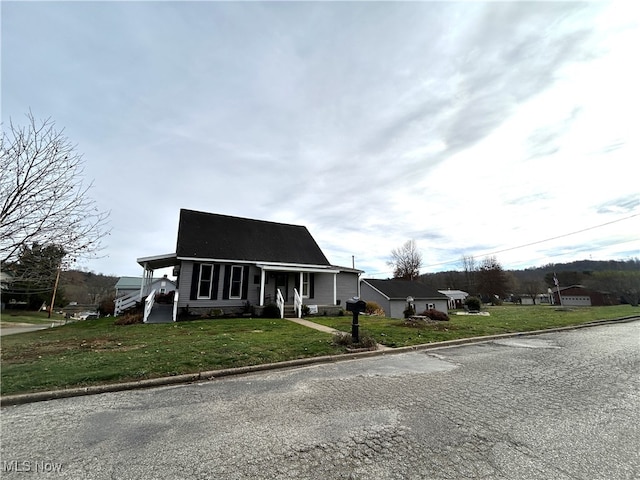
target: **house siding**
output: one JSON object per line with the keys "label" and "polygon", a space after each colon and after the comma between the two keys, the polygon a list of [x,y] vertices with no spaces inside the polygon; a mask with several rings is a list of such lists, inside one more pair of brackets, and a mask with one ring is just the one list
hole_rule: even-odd
{"label": "house siding", "polygon": [[346,300],[358,296],[358,291],[359,275],[354,272],[341,272],[337,274],[336,285],[336,294],[337,300],[340,300],[340,305],[344,307],[346,304]]}
{"label": "house siding", "polygon": [[[259,301],[259,285],[253,285],[254,275],[259,272],[255,266],[236,263],[222,264],[212,264],[219,265],[218,281],[212,287],[211,298],[207,299],[203,299],[193,298],[192,284],[194,277],[194,266],[197,262],[187,261],[183,261],[180,268],[179,293],[178,308],[184,308],[188,306],[190,311],[205,312],[212,309],[220,309],[226,312],[233,311],[243,308],[247,301],[252,304],[257,304]],[[242,293],[246,292],[246,298],[224,298],[228,296],[229,283],[225,282],[225,277],[234,265],[241,266],[247,268],[243,272],[243,284]]]}
{"label": "house siding", "polygon": [[313,305],[334,305],[334,274],[315,273],[314,298],[305,299],[305,303]]}
{"label": "house siding", "polygon": [[391,306],[390,301],[386,297],[366,283],[362,282],[360,286],[362,292],[360,293],[362,300],[367,301],[375,302],[384,310],[387,317],[393,317],[391,310]]}
{"label": "house siding", "polygon": [[[246,302],[256,306],[260,305],[260,285],[261,269],[254,265],[247,265],[236,263],[222,264],[218,263],[219,269],[217,287],[212,293],[210,299],[200,299],[194,298],[192,282],[197,281],[197,276],[194,276],[194,265],[198,262],[188,261],[183,261],[180,268],[179,293],[178,308],[184,308],[188,306],[189,311],[206,313],[214,309],[221,309],[226,313],[232,313],[243,308]],[[328,273],[314,272],[313,276],[312,296],[303,298],[303,303],[309,305],[334,306],[334,273]],[[300,289],[298,285],[300,276],[298,272],[284,272],[268,271],[265,276],[266,283],[264,293],[264,304],[275,303],[276,275],[283,275],[282,279],[286,279],[286,287],[281,290],[288,305],[293,304],[294,294],[294,287]],[[229,286],[228,273],[233,265],[240,265],[247,268],[244,280],[246,292],[246,298],[238,299],[227,299]],[[336,279],[336,288],[337,294],[343,305],[346,299],[357,295],[357,289],[358,275],[350,272],[341,272]]]}
{"label": "house siding", "polygon": [[[361,298],[365,301],[372,301],[378,303],[384,309],[386,317],[397,318],[404,318],[404,311],[407,307],[406,299],[389,299],[378,291],[365,282],[361,282]],[[413,303],[417,314],[420,314],[426,310],[429,304],[433,304],[435,309],[447,313],[448,311],[448,299],[443,296],[443,298],[415,298]]]}
{"label": "house siding", "polygon": [[406,300],[401,300],[396,299],[396,300],[389,300],[390,308],[390,316],[393,318],[404,318],[404,311],[407,307]]}

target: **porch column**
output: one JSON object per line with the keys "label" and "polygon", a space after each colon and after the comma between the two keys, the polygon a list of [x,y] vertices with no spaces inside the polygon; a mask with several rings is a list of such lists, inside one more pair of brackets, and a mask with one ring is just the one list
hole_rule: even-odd
{"label": "porch column", "polygon": [[333,275],[333,305],[336,305],[337,303],[337,275],[335,272]]}
{"label": "porch column", "polygon": [[265,272],[264,268],[261,267],[261,271],[260,290],[260,298],[259,302],[260,306],[264,306],[265,283]]}
{"label": "porch column", "polygon": [[303,285],[303,281],[304,275],[302,271],[299,274],[299,282],[300,290],[299,294],[302,300],[303,296],[303,292],[304,290]]}
{"label": "porch column", "polygon": [[143,269],[143,276],[141,282],[140,295],[140,299],[144,298],[146,289],[150,284],[149,278],[153,276],[153,270],[149,270],[147,265],[149,264],[145,263]]}

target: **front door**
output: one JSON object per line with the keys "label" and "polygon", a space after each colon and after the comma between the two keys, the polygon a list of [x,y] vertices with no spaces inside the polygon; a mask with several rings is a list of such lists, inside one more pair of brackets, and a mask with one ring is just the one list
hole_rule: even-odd
{"label": "front door", "polygon": [[288,274],[284,273],[275,273],[275,285],[274,298],[277,298],[277,291],[279,288],[286,303],[288,300]]}

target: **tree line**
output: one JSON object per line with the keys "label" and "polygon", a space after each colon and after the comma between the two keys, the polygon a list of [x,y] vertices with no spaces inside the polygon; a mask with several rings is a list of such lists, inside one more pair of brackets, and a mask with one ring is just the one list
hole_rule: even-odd
{"label": "tree line", "polygon": [[538,295],[547,293],[549,288],[555,288],[555,278],[561,287],[580,285],[590,289],[611,294],[622,302],[637,306],[640,299],[640,259],[600,261],[586,260],[567,263],[551,263],[538,267],[521,270],[505,270],[496,256],[488,256],[478,260],[471,256],[463,256],[460,261],[460,269],[433,273],[419,273],[422,266],[422,257],[414,240],[409,240],[402,247],[392,250],[388,264],[393,267],[393,277],[422,282],[438,290],[450,289],[463,291],[480,298],[486,303],[496,303],[508,299],[523,297],[531,298],[535,302]]}

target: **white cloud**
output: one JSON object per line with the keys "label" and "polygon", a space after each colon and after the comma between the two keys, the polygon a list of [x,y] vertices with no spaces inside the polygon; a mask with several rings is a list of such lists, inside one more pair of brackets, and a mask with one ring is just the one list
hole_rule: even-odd
{"label": "white cloud", "polygon": [[134,258],[173,251],[180,207],[307,225],[332,262],[349,265],[354,254],[357,267],[385,276],[390,250],[415,237],[430,269],[455,268],[461,256],[495,252],[506,267],[573,260],[577,257],[616,258],[640,253],[637,217],[557,240],[515,250],[508,249],[639,213],[636,183],[630,162],[640,153],[637,128],[639,74],[633,61],[640,39],[638,10],[633,4],[577,3],[439,3],[143,2],[59,3],[11,2],[2,5],[3,118],[19,119],[30,107],[37,116],[52,116],[84,153],[100,204],[112,212],[113,233],[107,241],[109,258],[89,264],[93,270],[124,275],[140,273]]}

